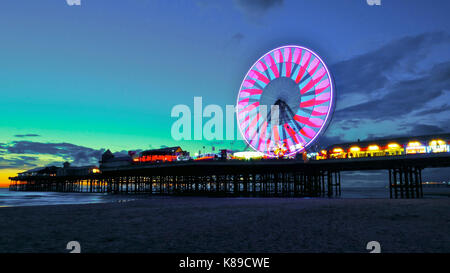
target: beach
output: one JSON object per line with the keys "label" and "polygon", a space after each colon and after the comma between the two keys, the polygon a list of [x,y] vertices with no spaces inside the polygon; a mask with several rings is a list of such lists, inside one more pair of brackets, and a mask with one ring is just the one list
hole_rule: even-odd
{"label": "beach", "polygon": [[67,253],[66,246],[69,241],[79,241],[82,253],[138,253],[174,253],[178,252],[199,253],[219,252],[236,253],[260,252],[267,253],[368,252],[365,245],[370,241],[379,241],[382,252],[450,252],[450,235],[448,231],[450,223],[450,198],[402,200],[382,199],[272,198],[219,198],[197,197],[149,197],[130,200],[92,204],[11,207],[0,208],[0,252],[34,252]]}

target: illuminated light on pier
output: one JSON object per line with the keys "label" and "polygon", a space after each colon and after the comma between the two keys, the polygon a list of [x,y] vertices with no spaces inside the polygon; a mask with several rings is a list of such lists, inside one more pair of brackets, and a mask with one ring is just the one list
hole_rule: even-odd
{"label": "illuminated light on pier", "polygon": [[410,142],[409,142],[406,148],[406,154],[419,154],[426,153],[426,148],[423,144],[418,141],[412,141]]}
{"label": "illuminated light on pier", "polygon": [[449,145],[444,141],[440,139],[438,140],[434,140],[430,141],[429,145],[427,148],[427,152],[431,153],[435,153],[448,152],[450,151]]}
{"label": "illuminated light on pier", "polygon": [[351,143],[344,143],[332,145],[325,149],[321,150],[315,159],[317,160],[336,159],[361,158],[379,156],[383,157],[388,156],[401,156],[418,154],[441,153],[450,152],[450,146],[448,140],[450,140],[450,134],[441,134],[437,135],[433,135],[417,136],[413,138],[407,137],[403,137],[388,139],[381,139],[374,141],[360,141]]}
{"label": "illuminated light on pier", "polygon": [[410,143],[409,141],[408,147],[418,147],[423,145],[419,142],[417,141],[416,141],[411,141]]}
{"label": "illuminated light on pier", "polygon": [[260,152],[252,151],[246,151],[244,152],[235,152],[233,155],[234,158],[239,159],[243,159],[247,160],[254,159],[260,159],[264,157],[264,154]]}
{"label": "illuminated light on pier", "polygon": [[400,145],[397,143],[390,143],[389,145],[388,143],[388,148],[391,149],[395,149],[400,148]]}
{"label": "illuminated light on pier", "polygon": [[353,146],[349,149],[349,153],[348,157],[350,158],[359,157],[361,153],[360,154],[361,148],[357,146]]}
{"label": "illuminated light on pier", "polygon": [[404,151],[403,146],[397,143],[389,143],[387,146],[386,150],[385,148],[385,155],[389,156],[400,155],[404,154]]}
{"label": "illuminated light on pier", "polygon": [[346,153],[345,153],[343,148],[339,147],[337,147],[333,149],[329,155],[330,158],[344,158],[346,157]]}
{"label": "illuminated light on pier", "polygon": [[371,151],[376,151],[380,150],[380,147],[377,145],[372,145],[368,147],[368,150]]}

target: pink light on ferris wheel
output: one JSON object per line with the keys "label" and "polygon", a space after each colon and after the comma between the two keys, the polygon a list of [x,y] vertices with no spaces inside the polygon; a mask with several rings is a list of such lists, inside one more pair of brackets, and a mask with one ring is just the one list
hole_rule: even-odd
{"label": "pink light on ferris wheel", "polygon": [[[303,151],[312,145],[328,124],[334,109],[335,92],[332,78],[329,69],[319,56],[311,50],[300,46],[290,45],[277,48],[267,53],[257,60],[244,77],[239,92],[236,105],[236,116],[240,132],[247,144],[255,150],[269,156],[276,156],[279,152],[279,146],[286,147],[286,155],[291,155]],[[279,108],[278,115],[274,115],[271,110]]]}

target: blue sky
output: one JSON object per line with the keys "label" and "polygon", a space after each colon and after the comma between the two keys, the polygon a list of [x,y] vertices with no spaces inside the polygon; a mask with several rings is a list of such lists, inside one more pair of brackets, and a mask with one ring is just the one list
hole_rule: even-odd
{"label": "blue sky", "polygon": [[[368,6],[365,0],[233,0],[213,1],[81,0],[81,6],[68,6],[65,0],[3,1],[0,11],[0,83],[2,118],[0,122],[0,172],[9,173],[35,166],[68,160],[83,164],[94,161],[103,147],[115,151],[177,145],[195,152],[203,146],[229,147],[229,142],[184,141],[176,143],[169,134],[174,119],[169,116],[173,106],[179,104],[193,105],[193,96],[202,96],[204,104],[234,105],[242,78],[257,58],[275,47],[288,44],[298,44],[311,48],[319,54],[329,66],[335,78],[338,95],[336,114],[321,143],[397,135],[450,132],[448,103],[450,98],[450,21],[448,17],[449,1],[383,0],[381,6]],[[46,150],[41,147],[58,148]]]}

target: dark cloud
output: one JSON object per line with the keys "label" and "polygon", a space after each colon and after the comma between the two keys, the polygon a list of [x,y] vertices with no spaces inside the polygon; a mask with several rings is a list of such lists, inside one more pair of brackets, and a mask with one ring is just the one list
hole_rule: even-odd
{"label": "dark cloud", "polygon": [[409,128],[410,128],[409,132],[406,134],[404,135],[428,135],[444,133],[447,132],[442,128],[440,127],[435,125],[419,124],[409,124]]}
{"label": "dark cloud", "polygon": [[[374,140],[382,138],[387,138],[385,139],[394,138],[404,137],[411,136],[417,136],[439,134],[445,133],[448,131],[441,127],[435,125],[410,123],[406,123],[399,126],[394,133],[380,135],[379,133],[370,133],[360,139],[359,140],[363,141]],[[334,144],[353,142],[359,141],[358,140],[357,136],[352,138],[347,134],[344,139],[344,133],[340,136],[333,136],[327,137],[325,134],[321,139],[321,147],[327,147]]]}
{"label": "dark cloud", "polygon": [[406,80],[398,82],[392,85],[391,91],[379,99],[375,99],[359,104],[342,109],[336,112],[336,115],[341,118],[347,118],[356,117],[362,119],[384,120],[388,119],[392,120],[408,114],[423,107],[428,102],[442,95],[445,90],[450,88],[450,62],[445,62],[434,66],[428,73],[420,77],[410,80]]}
{"label": "dark cloud", "polygon": [[282,0],[234,0],[235,5],[244,15],[248,17],[252,20],[256,19],[265,13],[272,8],[282,6],[284,1]]}
{"label": "dark cloud", "polygon": [[[405,37],[391,42],[375,50],[338,63],[331,66],[336,83],[336,88],[341,96],[347,96],[355,93],[359,94],[372,92],[375,90],[388,86],[390,82],[388,77],[392,73],[402,73],[398,70],[406,61],[408,64],[405,69],[415,68],[415,63],[422,59],[432,46],[440,44],[450,43],[450,38],[449,33],[439,32],[427,33],[412,37]],[[402,71],[406,73],[411,71]]]}
{"label": "dark cloud", "polygon": [[[130,151],[124,150],[116,152],[114,152],[113,155],[118,157],[127,156],[128,156]],[[135,152],[133,153],[138,154],[144,150],[140,149],[136,149],[131,151],[131,152]]]}
{"label": "dark cloud", "polygon": [[340,135],[334,136],[326,133],[316,141],[310,149],[312,151],[318,151],[325,148],[330,146],[334,144],[342,143],[347,142],[343,137],[344,136]]}
{"label": "dark cloud", "polygon": [[446,112],[449,104],[442,105],[450,88],[450,63],[449,59],[433,58],[433,54],[439,53],[441,46],[450,46],[450,34],[442,32],[420,34],[413,37],[406,37],[395,40],[379,48],[345,61],[340,62],[331,66],[333,71],[337,89],[337,109],[333,115],[333,119],[322,143],[333,143],[355,141],[358,137],[362,140],[384,137],[394,137],[445,132],[450,129],[450,120],[446,122],[436,119],[436,114]]}
{"label": "dark cloud", "polygon": [[35,134],[17,134],[13,136],[20,138],[29,137],[38,137],[41,135]]}
{"label": "dark cloud", "polygon": [[105,149],[94,149],[69,143],[44,143],[28,141],[14,141],[8,144],[3,144],[0,148],[5,149],[8,153],[13,154],[49,154],[53,155],[60,156],[65,160],[69,161],[75,165],[82,165],[97,164],[101,156]]}
{"label": "dark cloud", "polygon": [[426,109],[416,113],[415,115],[417,116],[421,116],[433,114],[438,114],[443,112],[450,111],[450,105],[448,104],[446,104],[441,106],[429,109]]}

